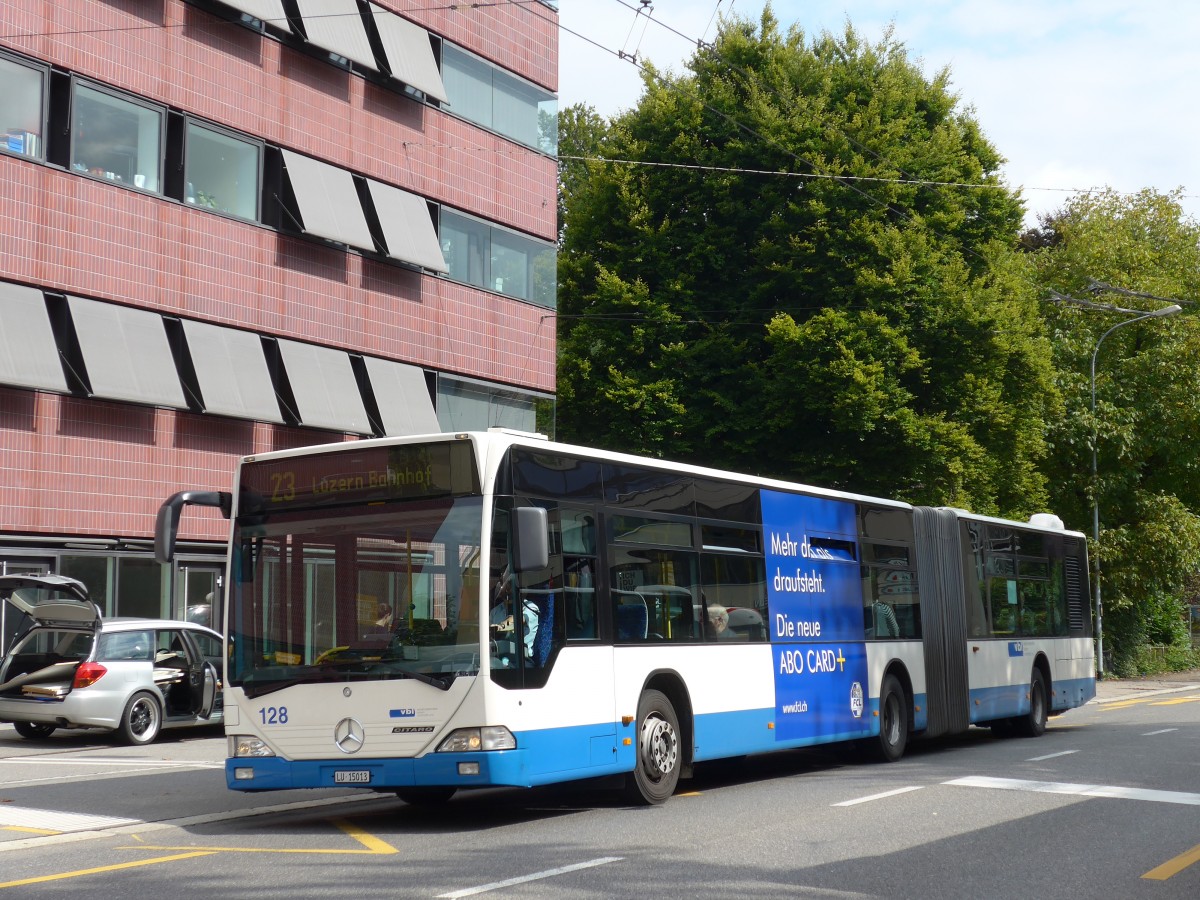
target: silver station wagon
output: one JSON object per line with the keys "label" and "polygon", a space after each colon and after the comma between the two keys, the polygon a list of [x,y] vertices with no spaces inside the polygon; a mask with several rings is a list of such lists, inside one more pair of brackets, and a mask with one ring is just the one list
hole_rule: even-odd
{"label": "silver station wagon", "polygon": [[193,622],[138,618],[104,618],[82,583],[62,575],[0,575],[0,604],[7,604],[4,619],[18,622],[11,646],[0,662],[0,722],[11,722],[21,736],[32,739],[49,737],[56,729],[101,729],[116,732],[129,744],[149,744],[163,729],[221,723],[223,719],[219,675],[222,647],[219,633]]}

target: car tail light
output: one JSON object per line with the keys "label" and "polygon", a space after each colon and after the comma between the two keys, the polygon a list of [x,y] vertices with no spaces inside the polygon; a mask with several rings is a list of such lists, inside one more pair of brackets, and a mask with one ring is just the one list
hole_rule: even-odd
{"label": "car tail light", "polygon": [[93,662],[86,662],[79,665],[76,669],[72,685],[73,689],[83,688],[91,685],[98,681],[107,671],[106,667],[99,663]]}

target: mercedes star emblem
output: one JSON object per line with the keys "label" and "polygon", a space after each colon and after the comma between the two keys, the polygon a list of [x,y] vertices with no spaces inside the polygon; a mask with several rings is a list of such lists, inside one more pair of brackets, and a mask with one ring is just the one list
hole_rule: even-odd
{"label": "mercedes star emblem", "polygon": [[334,741],[339,750],[347,754],[352,754],[360,750],[365,741],[365,732],[361,723],[355,719],[347,717],[338,722],[334,730]]}

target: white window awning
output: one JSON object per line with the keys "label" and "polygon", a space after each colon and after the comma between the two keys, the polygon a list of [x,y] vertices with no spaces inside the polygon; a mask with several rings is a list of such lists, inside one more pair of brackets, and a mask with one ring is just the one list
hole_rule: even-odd
{"label": "white window awning", "polygon": [[415,366],[372,357],[363,357],[386,436],[440,433],[440,428],[422,369]]}
{"label": "white window awning", "polygon": [[356,0],[297,0],[297,5],[310,43],[374,70],[378,68],[358,7]]}
{"label": "white window awning", "polygon": [[380,182],[368,180],[368,186],[383,233],[389,257],[437,272],[446,273],[448,269],[435,231],[426,200],[420,196]]}
{"label": "white window awning", "polygon": [[0,383],[24,388],[41,389],[66,393],[68,389],[42,290],[6,282],[0,282]]}
{"label": "white window awning", "polygon": [[182,409],[187,406],[162,318],[159,314],[145,310],[68,296],[67,300],[93,395],[102,398]]}
{"label": "white window awning", "polygon": [[299,206],[305,232],[319,237],[374,252],[375,246],[350,172],[309,157],[284,149],[282,153],[288,176]]}
{"label": "white window awning", "polygon": [[245,13],[263,22],[289,32],[291,31],[281,0],[220,0],[227,6]]}
{"label": "white window awning", "polygon": [[390,70],[394,78],[441,102],[448,102],[448,98],[431,44],[429,34],[425,29],[372,3],[370,7],[383,47]]}
{"label": "white window awning", "polygon": [[199,387],[204,411],[208,413],[281,424],[283,419],[263,351],[260,337],[256,333],[184,319],[183,328]]}
{"label": "white window awning", "polygon": [[297,414],[303,426],[361,434],[371,434],[372,430],[349,356],[345,351],[287,340],[279,338],[278,345],[297,406]]}

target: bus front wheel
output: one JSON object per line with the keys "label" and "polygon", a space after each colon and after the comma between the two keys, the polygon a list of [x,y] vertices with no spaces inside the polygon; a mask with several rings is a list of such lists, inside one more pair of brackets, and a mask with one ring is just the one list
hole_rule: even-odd
{"label": "bus front wheel", "polygon": [[879,733],[878,740],[873,748],[878,758],[886,762],[893,762],[899,760],[905,751],[908,737],[908,719],[905,694],[899,682],[894,675],[889,674],[883,679],[879,699]]}
{"label": "bus front wheel", "polygon": [[430,807],[439,806],[449,801],[456,792],[456,788],[447,786],[413,786],[395,790],[397,798],[409,805]]}
{"label": "bus front wheel", "polygon": [[633,802],[646,805],[662,804],[674,793],[680,775],[681,761],[678,718],[668,698],[659,691],[647,690],[639,701],[637,720],[636,759],[635,768],[626,781],[626,795]]}

